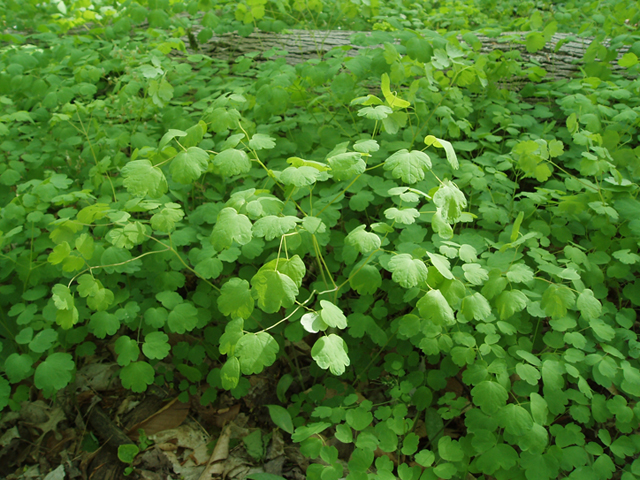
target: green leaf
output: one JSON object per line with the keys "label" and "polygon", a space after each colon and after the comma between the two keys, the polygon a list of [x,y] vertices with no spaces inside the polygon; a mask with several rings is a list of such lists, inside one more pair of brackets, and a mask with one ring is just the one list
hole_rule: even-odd
{"label": "green leaf", "polygon": [[190,147],[185,151],[178,153],[171,163],[170,169],[173,179],[177,182],[184,184],[191,184],[207,171],[209,160],[209,156],[203,149],[196,147]]}
{"label": "green leaf", "polygon": [[184,216],[184,213],[180,205],[175,203],[170,202],[165,204],[161,212],[154,214],[151,218],[151,224],[153,229],[165,233],[171,233],[175,228],[175,224],[181,220]]}
{"label": "green leaf", "polygon": [[73,377],[73,372],[75,368],[75,364],[71,355],[67,353],[56,352],[51,354],[41,363],[37,367],[34,374],[34,383],[36,387],[42,391],[45,397],[49,398],[58,391],[67,386]]}
{"label": "green leaf", "polygon": [[382,284],[382,277],[378,268],[372,265],[365,265],[356,270],[356,273],[349,277],[349,281],[351,288],[357,291],[359,295],[373,295]]}
{"label": "green leaf", "polygon": [[168,335],[162,332],[151,332],[145,336],[145,341],[142,347],[142,351],[147,358],[160,360],[168,356],[171,348],[168,341],[169,339]]}
{"label": "green leaf", "polygon": [[602,305],[599,300],[595,298],[593,292],[589,289],[585,289],[579,294],[577,302],[577,306],[583,316],[588,320],[592,320],[600,317],[602,310]]}
{"label": "green leaf", "polygon": [[542,33],[538,32],[532,32],[527,35],[526,40],[526,48],[529,53],[535,53],[545,47],[546,41]]}
{"label": "green leaf", "polygon": [[464,297],[460,308],[465,317],[469,320],[475,319],[476,320],[486,320],[491,314],[491,308],[489,303],[486,298],[477,292],[472,295]]}
{"label": "green leaf", "polygon": [[437,148],[444,148],[446,155],[448,161],[453,169],[459,169],[459,163],[454,149],[451,143],[445,140],[437,138],[432,135],[427,135],[424,140],[424,143],[428,146],[432,145]]}
{"label": "green leaf", "polygon": [[410,254],[399,254],[394,256],[389,260],[387,268],[392,274],[392,280],[399,284],[405,288],[412,288],[426,282],[428,275],[428,270],[423,261],[419,259],[414,259]]}
{"label": "green leaf", "polygon": [[337,328],[343,329],[347,327],[347,319],[341,309],[332,303],[326,300],[321,300],[320,304],[322,308],[320,312],[320,316],[326,325]]}
{"label": "green leaf", "polygon": [[93,256],[94,250],[94,242],[93,237],[87,234],[83,234],[75,240],[75,244],[76,248],[81,254],[85,259],[89,260]]}
{"label": "green leaf", "polygon": [[[188,133],[184,131],[176,129],[169,129],[163,136],[160,141],[158,147],[159,151],[163,150],[165,146],[170,143],[172,139],[176,138],[180,138],[188,135]],[[147,67],[151,67],[148,64]]]}
{"label": "green leaf", "polygon": [[272,336],[265,332],[251,333],[246,334],[237,342],[235,350],[235,356],[239,358],[240,366],[243,374],[247,375],[258,374],[262,372],[264,368],[273,364],[276,359],[276,355],[279,350],[279,346]]}
{"label": "green leaf", "polygon": [[123,445],[119,445],[117,455],[119,460],[125,463],[132,463],[140,451],[138,446],[134,444],[125,444]]}
{"label": "green leaf", "polygon": [[516,366],[516,372],[520,377],[523,380],[532,385],[538,385],[538,382],[541,377],[540,371],[536,368],[534,366],[522,363],[518,363]]}
{"label": "green leaf", "polygon": [[358,115],[366,118],[378,121],[385,119],[391,114],[394,113],[392,109],[386,106],[381,105],[373,107],[370,106],[362,108],[358,111]]}
{"label": "green leaf", "polygon": [[345,371],[346,366],[350,366],[350,360],[348,356],[348,349],[346,344],[342,338],[334,334],[320,337],[315,343],[311,351],[311,355],[321,369],[329,369],[333,375],[342,375]]}
{"label": "green leaf", "polygon": [[108,335],[110,336],[115,334],[120,327],[120,320],[114,315],[101,310],[92,315],[89,324],[89,331],[98,338],[103,339]]}
{"label": "green leaf", "polygon": [[159,198],[168,191],[168,186],[167,181],[161,169],[152,165],[149,160],[136,160],[128,162],[122,169],[121,172],[124,178],[123,184],[132,195],[143,196],[148,195],[152,198]]}
{"label": "green leaf", "polygon": [[226,390],[232,390],[237,387],[239,382],[240,376],[240,363],[238,359],[234,356],[228,358],[222,367],[220,371],[220,376],[222,388]]}
{"label": "green leaf", "polygon": [[286,275],[292,279],[299,289],[302,285],[302,281],[306,273],[306,267],[300,256],[297,254],[288,259],[282,258],[271,260],[261,267],[261,270],[276,270]]}
{"label": "green leaf", "polygon": [[451,439],[451,437],[443,435],[438,442],[438,453],[444,460],[452,462],[457,462],[461,461],[464,457],[464,453],[462,448],[458,442]]}
{"label": "green leaf", "polygon": [[312,436],[320,433],[332,426],[332,423],[324,422],[319,422],[297,427],[292,437],[293,442],[299,443]]}
{"label": "green leaf", "polygon": [[238,214],[235,209],[228,207],[222,209],[218,215],[217,221],[213,229],[211,236],[211,242],[215,249],[220,252],[232,246],[234,241],[241,245],[244,245],[250,242],[252,238],[252,226],[251,222],[246,215]]}
{"label": "green leaf", "polygon": [[219,344],[219,350],[221,354],[232,355],[239,340],[244,334],[243,330],[244,322],[242,318],[236,318],[227,323],[224,334],[220,337]]}
{"label": "green leaf", "polygon": [[493,415],[506,405],[509,395],[506,389],[499,383],[490,381],[482,381],[475,386],[471,391],[474,403],[479,406],[482,411],[483,412],[488,415]]}
{"label": "green leaf", "polygon": [[203,260],[199,262],[195,265],[194,269],[197,274],[203,278],[208,279],[214,279],[218,277],[222,272],[224,268],[222,262],[219,258],[214,257]]}
{"label": "green leaf", "polygon": [[261,269],[251,278],[252,294],[258,303],[258,307],[267,313],[275,313],[283,307],[288,308],[292,306],[298,293],[298,288],[294,281],[287,275],[281,273],[270,269]]}
{"label": "green leaf", "polygon": [[292,419],[290,413],[286,409],[281,406],[277,405],[266,405],[269,410],[269,413],[272,420],[277,426],[286,432],[290,434],[294,434],[294,428]]}
{"label": "green leaf", "polygon": [[138,359],[140,352],[140,350],[136,341],[128,336],[122,335],[115,341],[114,348],[115,352],[118,356],[117,361],[120,366],[125,366]]}
{"label": "green leaf", "polygon": [[268,241],[286,234],[293,230],[301,219],[293,216],[282,216],[269,215],[261,218],[256,221],[253,226],[253,236],[260,238],[264,237]]}
{"label": "green leaf", "polygon": [[454,313],[447,301],[440,291],[441,290],[431,290],[418,300],[416,305],[422,317],[438,325],[453,325],[456,323]]}
{"label": "green leaf", "polygon": [[526,434],[533,426],[533,421],[529,412],[521,406],[513,404],[508,404],[500,409],[498,416],[501,426],[509,433],[516,436],[520,436]]}
{"label": "green leaf", "polygon": [[393,220],[397,223],[405,225],[409,225],[413,224],[420,214],[415,208],[410,208],[398,209],[394,207],[385,210],[384,214],[387,219]]}
{"label": "green leaf", "polygon": [[136,393],[140,393],[146,391],[147,387],[154,383],[155,372],[153,368],[149,363],[143,361],[139,361],[128,364],[120,372],[120,377],[123,387],[131,390]]}
{"label": "green leaf", "polygon": [[380,248],[381,244],[381,238],[375,233],[365,231],[367,225],[360,225],[350,232],[345,239],[345,244],[352,246],[360,253],[365,254]]}
{"label": "green leaf", "polygon": [[30,350],[37,353],[42,353],[48,350],[57,341],[58,337],[57,332],[52,329],[48,328],[41,331],[30,341],[29,346]]}
{"label": "green leaf", "polygon": [[32,366],[34,361],[29,354],[23,354],[13,353],[7,357],[4,364],[4,370],[8,378],[11,383],[18,383],[32,375]]}
{"label": "green leaf", "polygon": [[552,284],[547,287],[541,299],[541,307],[545,312],[546,314],[554,319],[558,319],[563,317],[567,314],[567,309],[573,307],[575,300],[575,294],[567,286]]}
{"label": "green leaf", "polygon": [[245,280],[237,278],[230,278],[222,287],[217,302],[220,312],[224,315],[233,318],[239,318],[248,319],[251,315],[254,309],[254,300],[251,294],[249,283]]}
{"label": "green leaf", "polygon": [[48,255],[47,261],[53,265],[61,264],[69,255],[71,251],[71,248],[68,242],[65,241],[55,247],[52,252]]}
{"label": "green leaf", "polygon": [[618,65],[624,68],[628,68],[633,66],[637,64],[638,62],[638,58],[636,54],[632,52],[628,52],[624,54],[623,54],[621,58],[618,60]]}
{"label": "green leaf", "polygon": [[215,156],[213,163],[214,166],[218,168],[221,174],[228,177],[248,173],[251,169],[251,162],[245,151],[234,149],[227,149]]}
{"label": "green leaf", "polygon": [[266,134],[256,133],[252,137],[249,141],[249,147],[255,150],[269,149],[273,149],[276,145],[274,138]]}
{"label": "green leaf", "polygon": [[357,408],[348,410],[345,418],[348,425],[357,431],[361,431],[368,427],[373,421],[373,416],[371,412],[361,406],[357,407]]}
{"label": "green leaf", "polygon": [[515,313],[523,310],[527,306],[528,300],[525,294],[518,290],[505,290],[496,298],[496,305],[501,321],[511,317]]}
{"label": "green leaf", "polygon": [[366,168],[366,163],[360,152],[346,152],[333,156],[328,159],[328,163],[332,167],[330,172],[335,180],[339,181],[350,180],[355,176],[363,173]]}
{"label": "green leaf", "polygon": [[186,302],[175,306],[175,307],[169,314],[167,320],[167,324],[171,332],[181,334],[194,329],[198,323],[198,311],[191,303]]}
{"label": "green leaf", "polygon": [[433,202],[438,208],[442,217],[446,222],[453,223],[457,222],[460,218],[462,211],[467,205],[466,199],[463,193],[459,190],[457,186],[447,179],[445,179],[433,196]]}
{"label": "green leaf", "polygon": [[408,101],[398,98],[396,94],[393,94],[390,90],[390,79],[388,73],[383,73],[381,77],[381,89],[387,103],[390,107],[395,108],[406,108],[412,105]]}
{"label": "green leaf", "polygon": [[318,169],[308,166],[302,166],[300,167],[288,167],[281,173],[279,178],[282,183],[286,185],[292,185],[296,187],[306,187],[315,184],[317,180],[321,177],[321,173]]}
{"label": "green leaf", "polygon": [[384,161],[384,169],[391,171],[393,178],[400,178],[404,183],[412,184],[424,179],[426,173],[430,170],[432,165],[429,156],[425,153],[420,151],[414,150],[410,152],[406,149],[402,149],[393,154]]}
{"label": "green leaf", "polygon": [[444,278],[451,280],[455,278],[450,270],[450,264],[447,258],[439,254],[427,252],[431,262],[433,265]]}

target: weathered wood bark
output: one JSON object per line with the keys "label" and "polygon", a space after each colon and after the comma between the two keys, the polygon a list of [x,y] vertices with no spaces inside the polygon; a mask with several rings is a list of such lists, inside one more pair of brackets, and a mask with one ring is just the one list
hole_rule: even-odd
{"label": "weathered wood bark", "polygon": [[[262,54],[274,48],[287,51],[287,64],[296,64],[312,58],[317,58],[325,54],[335,47],[352,46],[347,55],[352,56],[364,48],[375,48],[351,45],[351,36],[358,32],[348,31],[318,31],[292,30],[287,33],[277,33],[257,32],[245,37],[235,34],[215,35],[208,43],[199,46],[200,52],[222,60],[235,60],[238,56],[256,52]],[[579,38],[565,34],[555,34],[540,52],[528,53],[525,44],[526,33],[503,33],[499,37],[493,38],[477,35],[482,45],[481,52],[486,53],[496,50],[507,52],[517,50],[525,62],[536,64],[548,71],[547,79],[557,80],[573,77],[584,63],[582,58],[594,38]],[[628,48],[624,47],[618,53],[620,57]],[[615,70],[621,70],[614,62],[611,67]]]}

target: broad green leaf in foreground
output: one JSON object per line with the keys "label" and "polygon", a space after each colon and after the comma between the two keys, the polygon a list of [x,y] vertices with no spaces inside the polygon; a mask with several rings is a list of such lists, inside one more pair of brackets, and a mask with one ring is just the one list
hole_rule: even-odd
{"label": "broad green leaf in foreground", "polygon": [[489,303],[486,298],[477,292],[472,295],[466,296],[462,301],[461,310],[465,317],[469,320],[473,319],[478,320],[486,320],[491,314],[491,308]]}
{"label": "broad green leaf in foreground", "polygon": [[348,349],[346,344],[342,338],[334,334],[320,337],[314,345],[311,352],[312,357],[321,368],[330,370],[333,375],[342,375],[345,371],[346,366],[350,366],[350,360],[348,356]]}
{"label": "broad green leaf in foreground", "polygon": [[328,162],[331,167],[331,173],[334,179],[338,181],[349,180],[355,176],[363,173],[366,168],[366,163],[359,152],[345,152],[329,158]]}
{"label": "broad green leaf in foreground", "polygon": [[222,286],[220,294],[217,301],[218,307],[221,313],[232,318],[239,318],[248,319],[251,315],[254,309],[254,300],[251,294],[249,283],[245,280],[238,278],[231,278]]}
{"label": "broad green leaf in foreground", "polygon": [[292,231],[300,220],[294,216],[282,216],[268,215],[257,220],[253,226],[253,235],[259,238],[263,237],[268,241],[286,234]]}
{"label": "broad green leaf in foreground", "polygon": [[505,290],[497,297],[496,302],[497,309],[501,320],[504,320],[510,317],[515,313],[523,310],[527,306],[528,300],[525,294],[518,290]]}
{"label": "broad green leaf in foreground", "polygon": [[131,363],[123,368],[120,372],[120,377],[123,387],[127,388],[136,393],[140,393],[146,391],[147,387],[153,383],[155,375],[155,372],[153,368],[148,362],[141,361]]}
{"label": "broad green leaf in foreground", "polygon": [[306,273],[306,267],[300,256],[296,254],[288,259],[282,258],[273,259],[262,266],[260,270],[275,270],[291,278],[299,289],[302,285],[302,281]]}
{"label": "broad green leaf in foreground", "polygon": [[276,144],[274,138],[266,134],[256,133],[252,137],[249,141],[249,145],[251,149],[257,150],[266,149],[270,149],[274,148]]}
{"label": "broad green leaf in foreground", "polygon": [[392,280],[399,284],[405,288],[411,288],[427,282],[428,270],[423,261],[419,259],[414,259],[410,254],[399,254],[392,257],[388,264],[388,270],[392,272]]}
{"label": "broad green leaf in foreground", "polygon": [[302,166],[300,167],[287,167],[280,175],[280,181],[286,185],[292,185],[296,187],[305,187],[315,184],[321,173],[318,169],[308,166]]}
{"label": "broad green leaf in foreground", "polygon": [[455,324],[455,318],[454,313],[447,301],[440,291],[441,290],[431,290],[418,300],[416,305],[422,317],[438,325],[451,325]]}
{"label": "broad green leaf in foreground", "polygon": [[455,223],[460,217],[463,209],[466,207],[467,203],[465,196],[449,179],[444,180],[439,188],[433,196],[433,202],[439,209],[444,220],[450,223]]}
{"label": "broad green leaf in foreground", "polygon": [[191,184],[200,177],[203,173],[207,171],[209,160],[209,156],[207,152],[197,147],[190,147],[185,151],[178,153],[171,163],[170,170],[174,181],[184,184]]}
{"label": "broad green leaf in foreground", "polygon": [[326,300],[321,300],[320,304],[322,308],[320,312],[320,315],[325,324],[332,327],[343,329],[347,327],[347,320],[344,314],[341,309],[332,303]]}
{"label": "broad green leaf in foreground", "polygon": [[277,353],[279,349],[278,343],[274,340],[272,336],[265,332],[244,334],[236,344],[235,352],[235,356],[239,358],[240,365],[242,373],[246,375],[258,374],[262,372],[265,367],[271,365],[275,362]]}
{"label": "broad green leaf in foreground", "polygon": [[221,210],[211,235],[211,242],[215,249],[220,252],[232,246],[234,241],[241,245],[249,243],[252,238],[252,226],[251,222],[246,215],[238,214],[235,209],[228,207]]}
{"label": "broad green leaf in foreground", "polygon": [[437,138],[432,135],[427,135],[424,141],[427,146],[432,146],[439,148],[444,148],[446,155],[448,161],[453,169],[458,169],[459,167],[458,159],[451,143],[445,140]]}
{"label": "broad green leaf in foreground", "polygon": [[378,268],[372,265],[365,265],[362,267],[353,269],[357,272],[351,275],[349,282],[351,287],[361,295],[371,295],[376,292],[378,288],[382,285],[382,277]]}
{"label": "broad green leaf in foreground", "polygon": [[554,319],[562,318],[566,315],[567,309],[573,307],[575,300],[575,294],[566,286],[552,284],[548,286],[543,295],[540,304],[546,314]]}
{"label": "broad green leaf in foreground", "polygon": [[151,224],[153,229],[165,233],[171,233],[175,228],[175,224],[181,220],[184,216],[184,213],[180,205],[172,202],[167,202],[161,211],[155,214],[151,218]]}
{"label": "broad green leaf in foreground", "polygon": [[294,428],[292,420],[291,415],[284,407],[277,405],[267,405],[271,419],[277,426],[283,430],[288,433],[293,434]]}
{"label": "broad green leaf in foreground", "polygon": [[42,390],[45,397],[50,397],[54,394],[68,385],[72,378],[72,373],[75,368],[75,364],[72,356],[68,353],[57,352],[49,355],[43,362],[39,364],[35,371],[34,378],[35,385],[38,389]]}
{"label": "broad green leaf in foreground", "polygon": [[350,232],[345,239],[345,243],[353,247],[361,253],[366,254],[381,247],[381,238],[375,233],[365,231],[367,225],[360,225]]}
{"label": "broad green leaf in foreground", "polygon": [[145,336],[145,341],[142,346],[142,350],[145,356],[150,359],[164,359],[169,353],[171,348],[168,341],[169,339],[168,335],[162,332],[151,332]]}
{"label": "broad green leaf in foreground", "polygon": [[167,324],[171,332],[181,334],[194,329],[198,322],[198,312],[195,306],[189,302],[185,302],[175,306],[175,307],[169,314],[167,320]]}
{"label": "broad green leaf in foreground", "polygon": [[131,194],[142,196],[148,195],[153,198],[158,198],[168,191],[168,186],[167,181],[161,169],[152,165],[149,160],[135,160],[128,163],[122,168],[121,172],[124,178],[123,184]]}
{"label": "broad green leaf in foreground", "polygon": [[218,167],[222,175],[228,177],[243,174],[249,172],[251,169],[251,162],[245,151],[234,149],[227,149],[215,156],[213,163],[214,166]]}
{"label": "broad green leaf in foreground", "polygon": [[275,313],[283,307],[288,308],[292,306],[298,293],[298,288],[294,281],[288,276],[277,271],[266,269],[261,269],[255,274],[251,280],[252,292],[253,297],[257,300],[258,307],[267,313]]}
{"label": "broad green leaf in foreground", "polygon": [[390,170],[394,178],[400,178],[404,183],[412,184],[425,179],[425,173],[431,169],[431,161],[429,157],[426,153],[420,151],[414,150],[410,152],[403,148],[392,155],[385,160],[384,165],[384,170]]}
{"label": "broad green leaf in foreground", "polygon": [[406,208],[400,209],[394,207],[387,209],[384,213],[387,219],[393,220],[397,223],[405,225],[409,225],[413,224],[420,214],[415,208]]}
{"label": "broad green leaf in foreground", "polygon": [[593,291],[589,289],[585,289],[579,294],[577,302],[577,306],[581,313],[587,320],[591,320],[599,317],[602,311],[602,305],[599,300],[594,297]]}
{"label": "broad green leaf in foreground", "polygon": [[505,405],[509,395],[506,389],[500,383],[489,381],[482,381],[471,390],[474,404],[478,405],[485,414],[492,415],[499,411]]}

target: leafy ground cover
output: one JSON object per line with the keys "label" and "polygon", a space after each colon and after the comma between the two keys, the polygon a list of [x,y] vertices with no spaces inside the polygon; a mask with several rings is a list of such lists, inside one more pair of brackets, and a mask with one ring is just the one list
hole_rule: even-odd
{"label": "leafy ground cover", "polygon": [[[139,398],[158,390],[184,404],[204,423],[208,408],[235,407],[250,418],[235,440],[257,465],[269,459],[266,448],[277,440],[295,444],[304,462],[283,464],[271,475],[329,480],[377,478],[632,479],[640,475],[638,338],[640,205],[638,148],[640,16],[636,3],[610,1],[552,6],[544,2],[272,2],[253,0],[246,2],[133,2],[122,4],[3,2],[5,28],[0,56],[0,337],[0,418],[4,451],[23,448],[37,424],[50,454],[57,424],[72,426],[73,418],[30,422],[21,417],[33,404],[55,406],[79,390],[69,412],[83,412],[97,397],[77,378],[97,365],[109,373],[101,396]],[[246,55],[229,64],[186,49],[192,26],[205,26],[191,44],[203,43],[215,33],[283,30],[292,27],[380,30],[376,37],[354,36],[353,43],[384,44],[351,58],[338,48],[325,57],[291,66],[283,52],[269,52],[265,63]],[[545,83],[546,71],[507,52],[481,52],[474,30],[486,33],[525,29],[527,50],[538,51],[555,31],[594,36],[578,79]],[[134,476],[137,453],[153,448],[144,434],[118,453]],[[95,450],[96,436],[82,431],[76,452]],[[212,432],[233,445],[233,433],[221,423]],[[520,91],[504,89],[515,76],[528,81]],[[17,466],[29,466],[36,449]]]}

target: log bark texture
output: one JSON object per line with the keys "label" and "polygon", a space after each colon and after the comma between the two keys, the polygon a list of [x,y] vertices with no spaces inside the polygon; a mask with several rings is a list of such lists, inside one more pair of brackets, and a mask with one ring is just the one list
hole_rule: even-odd
{"label": "log bark texture", "polygon": [[[351,36],[359,32],[338,30],[331,31],[291,30],[286,33],[255,32],[245,38],[236,34],[215,35],[205,44],[200,45],[199,52],[221,60],[233,61],[240,56],[256,52],[260,53],[259,58],[270,49],[285,50],[287,63],[294,65],[312,58],[318,58],[328,53],[332,48],[350,46],[346,56],[353,56],[363,49],[383,46],[378,45],[364,47],[351,44]],[[477,35],[482,45],[481,52],[486,54],[498,49],[505,52],[518,50],[524,62],[538,65],[548,72],[546,80],[555,80],[572,78],[584,63],[584,54],[594,38],[579,38],[573,35],[559,33],[552,36],[542,49],[534,53],[529,53],[525,47],[526,32],[519,33],[504,33],[494,38]],[[612,61],[612,67],[614,71],[624,70]],[[623,46],[618,53],[618,58],[629,48]]]}

